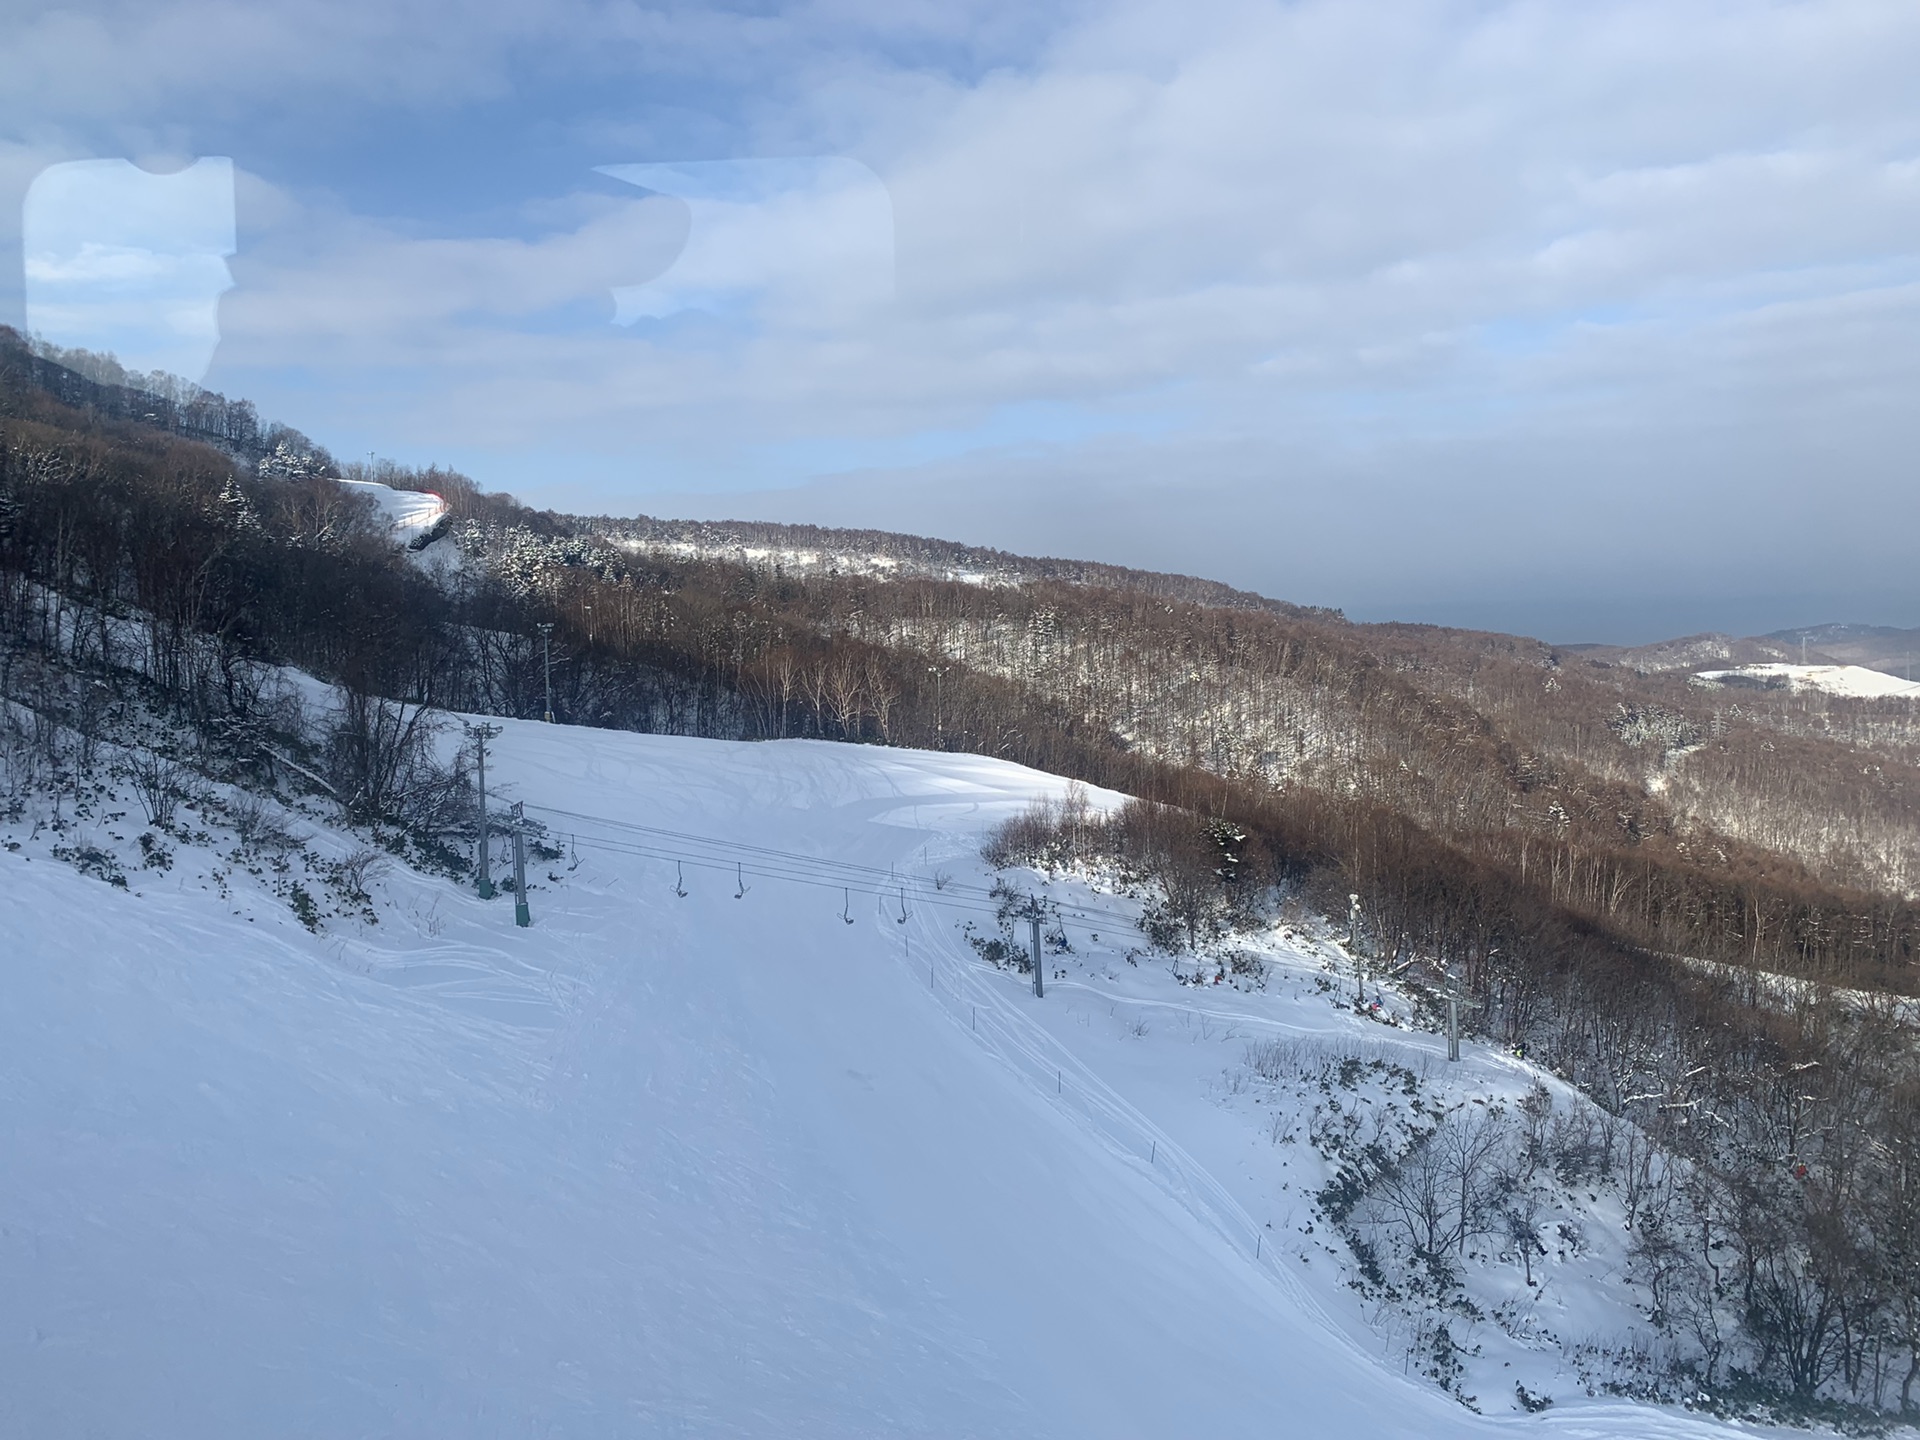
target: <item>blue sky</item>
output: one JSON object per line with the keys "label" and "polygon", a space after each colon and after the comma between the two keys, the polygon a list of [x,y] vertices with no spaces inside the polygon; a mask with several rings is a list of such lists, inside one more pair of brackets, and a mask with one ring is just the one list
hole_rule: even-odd
{"label": "blue sky", "polygon": [[340,453],[450,462],[529,501],[602,511],[752,515],[920,530],[1001,546],[1195,571],[1360,616],[1488,625],[1570,639],[1767,629],[1834,618],[1920,625],[1911,567],[1920,445],[1920,11],[1901,3],[1426,3],[644,6],[609,0],[492,4],[157,1],[10,9],[0,29],[0,318],[24,318],[21,200],[48,166],[123,156],[157,173],[231,156],[237,238],[208,383],[304,428]]}

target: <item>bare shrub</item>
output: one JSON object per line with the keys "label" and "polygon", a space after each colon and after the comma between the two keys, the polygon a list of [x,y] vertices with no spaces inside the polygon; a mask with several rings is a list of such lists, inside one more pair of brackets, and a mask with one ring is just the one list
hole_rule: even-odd
{"label": "bare shrub", "polygon": [[302,841],[284,822],[277,806],[263,797],[248,791],[240,791],[222,806],[244,849],[272,853],[284,853],[297,847]]}
{"label": "bare shrub", "polygon": [[1497,1203],[1509,1187],[1507,1168],[1499,1162],[1511,1144],[1511,1125],[1496,1107],[1468,1107],[1448,1113],[1431,1131],[1416,1137],[1404,1152],[1372,1180],[1362,1215],[1367,1222],[1396,1228],[1418,1257],[1433,1263],[1450,1251],[1462,1251],[1469,1240],[1490,1233],[1502,1222]]}
{"label": "bare shrub", "polygon": [[192,772],[173,761],[153,751],[138,751],[127,761],[126,774],[150,824],[161,830],[171,829],[180,803],[186,793],[186,783]]}
{"label": "bare shrub", "polygon": [[1096,833],[1104,828],[1104,818],[1093,816],[1084,788],[1075,783],[1060,802],[1044,796],[1030,803],[1026,810],[992,830],[982,848],[982,856],[997,869],[1023,864],[1050,870],[1084,862],[1106,847],[1096,843]]}
{"label": "bare shrub", "polygon": [[428,706],[390,700],[355,687],[342,687],[323,744],[330,784],[351,817],[364,822],[392,822],[426,833],[439,833],[462,824],[471,805],[463,759],[449,766],[438,761],[433,743],[443,724],[440,714]]}
{"label": "bare shrub", "polygon": [[1573,1185],[1610,1172],[1614,1132],[1605,1115],[1594,1107],[1582,1105],[1553,1118],[1548,1129],[1546,1143],[1556,1176],[1563,1184]]}
{"label": "bare shrub", "polygon": [[1248,834],[1235,824],[1182,808],[1135,799],[1111,813],[1094,812],[1083,789],[1075,785],[1060,802],[1042,798],[991,832],[982,849],[983,858],[998,869],[1021,864],[1048,870],[1104,863],[1112,864],[1128,882],[1150,885],[1158,892],[1144,912],[1141,927],[1155,947],[1168,953],[1191,952],[1224,934],[1232,923],[1253,918],[1258,885],[1246,867]]}
{"label": "bare shrub", "polygon": [[1430,1078],[1428,1056],[1412,1056],[1405,1047],[1382,1041],[1361,1041],[1311,1035],[1277,1037],[1248,1043],[1245,1053],[1246,1066],[1269,1081],[1347,1070],[1353,1065],[1377,1071],[1390,1067],[1422,1084]]}
{"label": "bare shrub", "polygon": [[1248,1043],[1244,1060],[1248,1068],[1266,1080],[1276,1082],[1306,1073],[1311,1067],[1303,1058],[1303,1042],[1284,1037]]}
{"label": "bare shrub", "polygon": [[377,882],[391,867],[390,859],[380,851],[369,847],[362,847],[355,850],[338,862],[338,872],[341,888],[352,898],[364,902],[370,898],[370,885]]}

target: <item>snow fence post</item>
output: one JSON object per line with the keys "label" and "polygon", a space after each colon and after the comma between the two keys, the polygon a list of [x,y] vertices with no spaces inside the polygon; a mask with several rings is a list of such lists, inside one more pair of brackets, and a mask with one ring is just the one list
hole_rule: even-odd
{"label": "snow fence post", "polygon": [[523,928],[531,926],[530,913],[526,893],[524,810],[524,802],[516,802],[514,809],[515,821],[512,837],[515,875],[515,915],[516,925]]}
{"label": "snow fence post", "polygon": [[1041,923],[1039,906],[1037,900],[1032,905],[1029,915],[1030,935],[1030,942],[1034,979],[1034,992],[1037,998],[1044,998],[1044,980],[1041,935]]}

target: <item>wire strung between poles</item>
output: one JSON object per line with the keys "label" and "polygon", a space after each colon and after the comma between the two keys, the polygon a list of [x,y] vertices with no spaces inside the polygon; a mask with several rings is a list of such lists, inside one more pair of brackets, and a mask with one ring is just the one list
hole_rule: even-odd
{"label": "wire strung between poles", "polygon": [[[713,850],[742,852],[769,857],[756,863],[754,876],[825,888],[841,888],[848,897],[853,889],[879,897],[896,896],[905,911],[908,899],[963,912],[998,916],[1001,907],[994,891],[979,886],[906,879],[875,866],[864,866],[703,837],[688,837]],[[718,856],[693,854],[664,846],[576,832],[570,837],[576,846],[638,857],[672,861],[683,868],[735,869],[737,881],[743,882],[745,861]],[[1096,926],[1151,939],[1137,923],[1116,913],[1076,906],[1073,921],[1091,930]],[[650,833],[674,834],[584,815],[583,820]],[[847,872],[862,872],[851,884]],[[553,812],[551,807],[528,806]]]}

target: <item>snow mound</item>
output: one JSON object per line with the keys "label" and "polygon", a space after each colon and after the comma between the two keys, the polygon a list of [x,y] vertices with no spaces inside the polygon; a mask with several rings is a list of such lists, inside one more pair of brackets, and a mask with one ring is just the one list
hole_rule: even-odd
{"label": "snow mound", "polygon": [[396,540],[403,545],[410,544],[429,533],[448,513],[447,501],[434,492],[397,490],[375,482],[342,479],[336,482],[344,488],[370,497],[390,527]]}
{"label": "snow mound", "polygon": [[1787,688],[1795,691],[1812,690],[1850,698],[1900,698],[1920,696],[1920,682],[1911,682],[1880,671],[1856,665],[1808,665],[1772,663],[1746,665],[1731,669],[1698,672],[1694,678],[1697,683],[1727,686],[1748,686],[1762,688]]}

